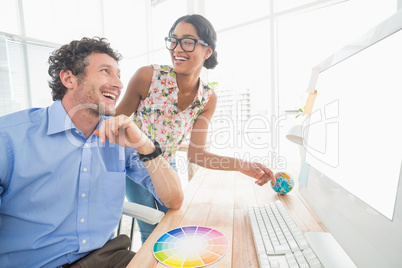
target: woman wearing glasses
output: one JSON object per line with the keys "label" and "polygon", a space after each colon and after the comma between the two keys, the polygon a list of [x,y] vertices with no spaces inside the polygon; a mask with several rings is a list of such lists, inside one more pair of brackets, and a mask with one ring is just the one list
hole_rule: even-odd
{"label": "woman wearing glasses", "polygon": [[[130,116],[134,111],[134,120],[148,137],[159,144],[163,152],[162,156],[170,163],[187,134],[191,133],[188,154],[189,161],[207,168],[221,170],[236,170],[256,179],[257,185],[262,185],[274,178],[272,171],[258,163],[249,163],[238,159],[216,155],[206,151],[205,146],[207,135],[208,125],[214,113],[217,102],[217,94],[199,78],[203,66],[208,69],[212,69],[217,65],[216,40],[216,33],[211,23],[201,15],[187,15],[180,18],[174,23],[169,32],[169,36],[165,38],[166,46],[170,53],[173,66],[161,65],[154,65],[142,67],[134,74],[129,83],[124,96],[117,109],[117,114],[123,114]],[[126,194],[129,201],[160,209],[166,213],[167,208],[160,204],[156,204],[153,196],[139,185],[127,179]],[[142,243],[156,227],[139,221]]]}

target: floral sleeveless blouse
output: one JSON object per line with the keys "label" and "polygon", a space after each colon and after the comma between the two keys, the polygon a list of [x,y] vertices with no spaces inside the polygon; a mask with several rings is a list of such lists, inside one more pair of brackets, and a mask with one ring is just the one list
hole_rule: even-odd
{"label": "floral sleeveless blouse", "polygon": [[154,69],[151,85],[147,97],[143,100],[141,100],[137,109],[134,113],[134,120],[139,127],[150,139],[159,143],[163,152],[163,157],[169,162],[172,160],[178,149],[186,137],[191,132],[195,120],[202,111],[208,102],[213,91],[208,85],[200,80],[198,91],[193,101],[184,111],[180,111],[177,106],[179,89],[176,80],[176,74],[173,68],[167,65],[152,65]]}

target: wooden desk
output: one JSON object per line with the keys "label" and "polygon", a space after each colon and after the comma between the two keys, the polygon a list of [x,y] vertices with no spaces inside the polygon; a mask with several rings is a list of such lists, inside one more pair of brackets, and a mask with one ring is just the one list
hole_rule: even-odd
{"label": "wooden desk", "polygon": [[137,253],[128,266],[137,268],[150,267],[165,268],[166,266],[160,263],[154,258],[152,249],[155,241],[166,232],[179,227],[193,225],[204,226],[216,229],[226,235],[230,243],[229,251],[222,259],[208,267],[214,268],[219,267],[233,267],[246,268],[259,267],[253,239],[247,212],[248,205],[259,204],[265,204],[280,199],[284,204],[295,221],[303,232],[313,231],[318,233],[327,231],[321,222],[312,213],[298,194],[296,189],[286,195],[277,195],[268,183],[261,187],[254,184],[254,180],[238,172],[216,171],[200,168],[185,189],[185,197],[183,205],[180,210],[169,210],[157,227]]}

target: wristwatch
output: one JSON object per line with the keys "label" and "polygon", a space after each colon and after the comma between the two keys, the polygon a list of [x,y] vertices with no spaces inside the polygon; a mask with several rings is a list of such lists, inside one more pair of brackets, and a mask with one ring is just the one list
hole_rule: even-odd
{"label": "wristwatch", "polygon": [[144,155],[139,153],[138,154],[139,159],[144,162],[147,161],[154,159],[163,153],[158,142],[156,141],[153,142],[153,143],[156,149],[155,150],[155,151],[149,154]]}

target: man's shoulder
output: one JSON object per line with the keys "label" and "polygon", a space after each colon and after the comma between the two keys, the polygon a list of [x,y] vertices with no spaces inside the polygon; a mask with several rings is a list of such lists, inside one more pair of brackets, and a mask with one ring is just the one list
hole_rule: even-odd
{"label": "man's shoulder", "polygon": [[0,130],[10,129],[10,128],[34,124],[41,121],[44,118],[46,118],[47,112],[47,108],[30,108],[32,109],[28,109],[16,112],[0,117]]}

